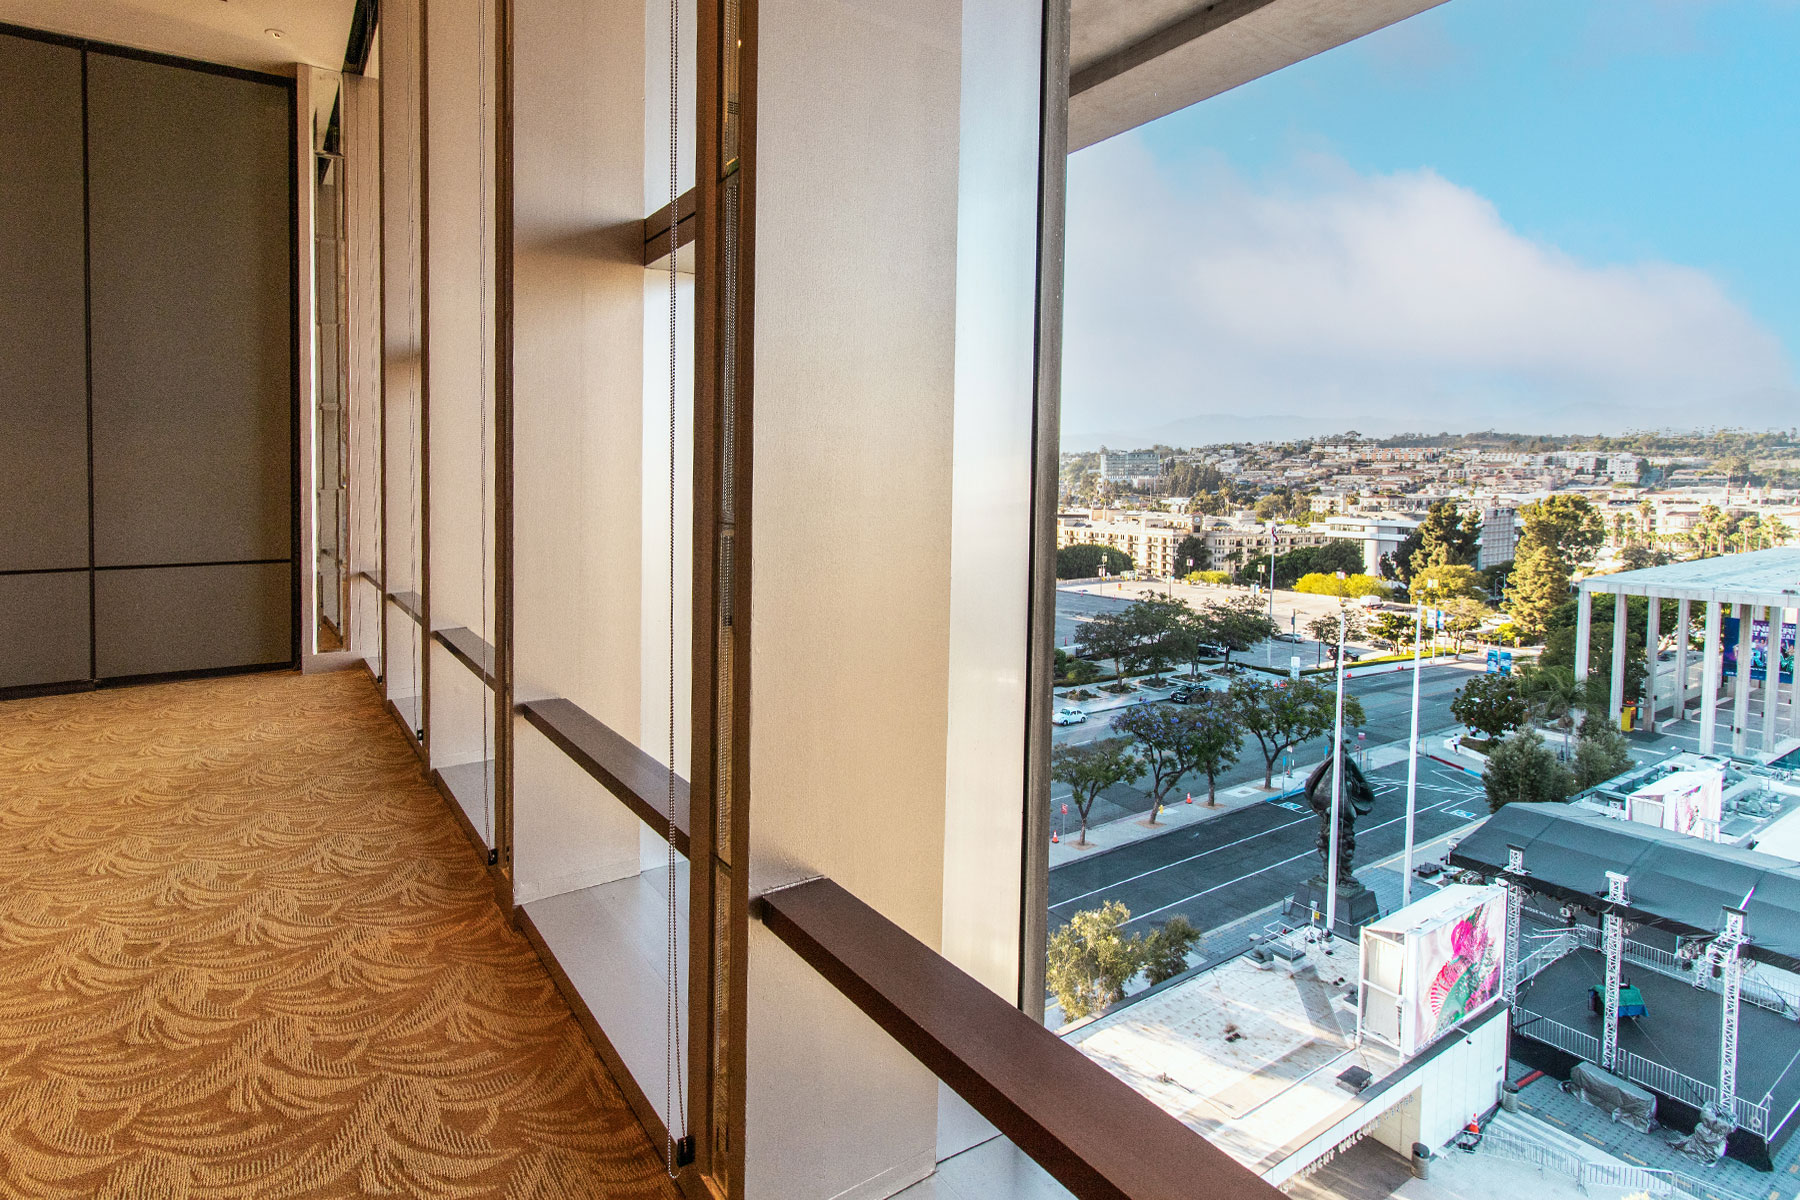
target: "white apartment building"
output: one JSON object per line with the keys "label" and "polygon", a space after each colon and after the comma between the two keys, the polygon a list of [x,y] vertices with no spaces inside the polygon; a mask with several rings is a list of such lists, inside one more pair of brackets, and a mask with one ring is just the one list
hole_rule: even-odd
{"label": "white apartment building", "polygon": [[1102,448],[1099,455],[1099,471],[1101,480],[1108,482],[1137,482],[1159,478],[1162,473],[1161,456],[1155,450],[1119,451]]}
{"label": "white apartment building", "polygon": [[1059,513],[1057,520],[1057,548],[1061,549],[1072,545],[1095,544],[1117,549],[1129,555],[1139,576],[1167,576],[1176,570],[1175,552],[1182,540],[1194,531],[1192,519],[1185,516],[1157,513],[1123,513],[1111,510]]}
{"label": "white apartment building", "polygon": [[1516,508],[1505,506],[1491,506],[1480,509],[1481,533],[1476,567],[1483,569],[1511,562],[1515,556],[1520,531]]}

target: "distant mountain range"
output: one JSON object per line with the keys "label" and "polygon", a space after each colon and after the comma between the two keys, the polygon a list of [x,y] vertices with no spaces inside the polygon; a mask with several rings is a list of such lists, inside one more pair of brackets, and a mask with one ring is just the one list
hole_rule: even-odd
{"label": "distant mountain range", "polygon": [[[1157,446],[1194,446],[1241,442],[1253,443],[1322,437],[1345,432],[1346,417],[1306,417],[1294,415],[1205,414],[1193,416],[1148,429],[1093,432],[1065,430],[1061,438],[1061,449],[1066,452],[1094,451],[1103,445],[1111,449],[1136,449]],[[1404,424],[1384,421],[1376,416],[1365,414],[1354,419],[1350,426],[1366,436],[1383,437],[1410,431]]]}

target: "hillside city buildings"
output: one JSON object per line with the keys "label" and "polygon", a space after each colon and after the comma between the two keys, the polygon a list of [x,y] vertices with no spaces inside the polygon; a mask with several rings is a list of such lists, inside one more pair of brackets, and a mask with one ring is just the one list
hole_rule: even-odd
{"label": "hillside city buildings", "polygon": [[[1273,525],[1274,553],[1346,539],[1362,545],[1365,569],[1372,575],[1435,503],[1449,498],[1478,513],[1482,530],[1477,566],[1484,569],[1512,562],[1521,532],[1517,511],[1530,502],[1561,493],[1584,495],[1600,510],[1616,543],[1629,535],[1650,542],[1679,540],[1701,525],[1708,509],[1800,527],[1800,488],[1746,485],[1706,458],[1585,450],[1520,451],[1471,446],[1395,445],[1351,436],[1313,443],[1215,446],[1186,451],[1133,450],[1064,455],[1064,497],[1058,517],[1058,546],[1099,543],[1128,553],[1138,574],[1160,577],[1201,569],[1233,570],[1271,551],[1271,522],[1256,515],[1252,500],[1223,514],[1202,513],[1194,497],[1170,493],[1184,467],[1209,467],[1232,486],[1235,498],[1252,488],[1257,497],[1283,492],[1305,498],[1310,519],[1277,519]],[[1190,534],[1203,540],[1206,562],[1176,561],[1177,549]]]}

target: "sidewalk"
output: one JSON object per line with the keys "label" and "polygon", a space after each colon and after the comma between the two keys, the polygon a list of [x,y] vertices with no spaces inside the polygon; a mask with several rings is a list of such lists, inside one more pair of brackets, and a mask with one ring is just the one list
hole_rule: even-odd
{"label": "sidewalk", "polygon": [[[1086,847],[1078,846],[1079,820],[1071,804],[1068,836],[1050,844],[1050,869],[1106,851],[1190,827],[1225,813],[1266,801],[1303,811],[1307,805],[1298,798],[1312,769],[1318,765],[1317,761],[1274,776],[1275,790],[1266,792],[1257,781],[1218,789],[1218,807],[1207,806],[1204,789],[1176,793],[1153,827],[1146,821],[1147,813],[1124,817],[1089,827]],[[1420,735],[1420,755],[1478,775],[1481,769],[1469,756],[1455,754],[1446,744],[1447,737],[1461,730],[1459,725]],[[1358,759],[1366,774],[1407,761],[1410,739],[1373,746],[1366,753],[1366,764]],[[1053,800],[1052,829],[1062,817],[1059,808],[1062,801]]]}

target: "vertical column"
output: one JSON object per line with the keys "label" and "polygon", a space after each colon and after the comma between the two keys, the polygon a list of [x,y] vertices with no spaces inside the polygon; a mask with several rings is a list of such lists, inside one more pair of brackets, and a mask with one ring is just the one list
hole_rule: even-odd
{"label": "vertical column", "polygon": [[1585,583],[1578,587],[1577,602],[1577,624],[1573,666],[1575,681],[1580,682],[1588,676],[1591,637],[1592,595]]}
{"label": "vertical column", "polygon": [[1721,672],[1721,606],[1712,600],[1703,601],[1705,608],[1705,632],[1700,693],[1700,714],[1699,753],[1712,754],[1715,749],[1718,691]]}
{"label": "vertical column", "polygon": [[1655,732],[1659,690],[1658,686],[1660,627],[1660,597],[1652,592],[1646,595],[1647,603],[1646,646],[1645,650],[1647,670],[1641,714],[1642,728],[1647,732]]}
{"label": "vertical column", "polygon": [[1626,660],[1628,640],[1628,611],[1626,595],[1622,592],[1615,594],[1609,701],[1609,714],[1613,728],[1619,728],[1626,681]]}
{"label": "vertical column", "polygon": [[1751,633],[1754,609],[1748,604],[1736,605],[1738,620],[1737,652],[1736,656],[1737,668],[1733,695],[1732,746],[1734,755],[1742,756],[1747,753],[1749,714],[1749,701],[1751,689]]}
{"label": "vertical column", "polygon": [[1504,997],[1508,1003],[1515,1002],[1517,997],[1522,911],[1525,889],[1521,878],[1526,874],[1522,847],[1509,846],[1507,868],[1502,880],[1507,890],[1506,933],[1503,967],[1503,981]]}
{"label": "vertical column", "polygon": [[1685,721],[1688,693],[1689,645],[1691,638],[1691,600],[1684,598],[1678,602],[1673,719]]}
{"label": "vertical column", "polygon": [[1764,704],[1761,748],[1765,754],[1773,751],[1778,735],[1778,718],[1780,691],[1780,641],[1784,609],[1777,607],[1765,607],[1761,610],[1767,623],[1768,634],[1766,657],[1765,679],[1761,690]]}
{"label": "vertical column", "polygon": [[1605,971],[1601,1066],[1608,1071],[1616,1071],[1618,1067],[1618,1042],[1619,996],[1621,985],[1624,919],[1618,910],[1628,902],[1628,876],[1609,870],[1606,874],[1608,885],[1608,908],[1601,921]]}
{"label": "vertical column", "polygon": [[1739,949],[1744,940],[1745,911],[1726,906],[1724,931],[1714,942],[1710,959],[1716,955],[1721,972],[1721,1027],[1718,1096],[1718,1111],[1735,1125],[1737,1121],[1736,1092],[1742,964]]}

